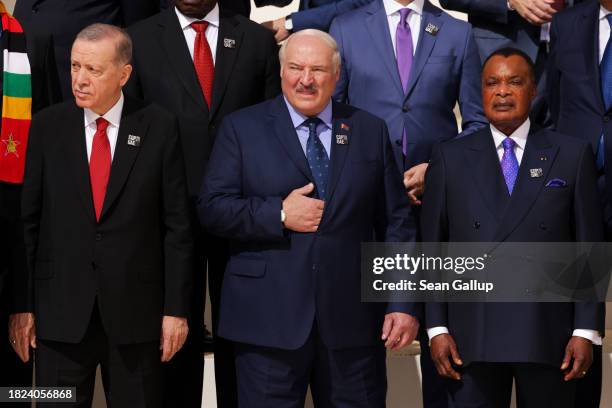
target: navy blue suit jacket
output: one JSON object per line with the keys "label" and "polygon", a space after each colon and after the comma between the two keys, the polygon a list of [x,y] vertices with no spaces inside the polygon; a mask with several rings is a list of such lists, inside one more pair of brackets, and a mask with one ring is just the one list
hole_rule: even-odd
{"label": "navy blue suit jacket", "polygon": [[[555,15],[551,29],[551,52],[549,66],[547,87],[551,114],[556,129],[569,135],[581,138],[589,142],[594,153],[597,152],[600,136],[604,134],[604,140],[606,163],[612,156],[612,110],[605,110],[602,94],[599,67],[599,1],[592,0]],[[609,204],[612,196],[612,166],[605,165],[605,177],[600,177],[598,183],[604,208],[604,218],[608,238],[612,237],[612,211]]]}
{"label": "navy blue suit jacket", "polygon": [[[229,115],[224,119],[215,143],[200,197],[199,216],[211,233],[229,238],[231,256],[225,272],[220,309],[219,335],[234,341],[284,349],[296,349],[304,344],[312,329],[315,319],[321,337],[329,348],[343,348],[379,344],[384,314],[391,311],[412,312],[407,304],[362,303],[360,299],[360,243],[374,240],[375,235],[386,241],[412,241],[413,221],[392,153],[384,122],[368,113],[343,104],[334,103],[330,173],[324,214],[317,233],[298,233],[283,229],[280,218],[282,200],[293,190],[314,181],[283,97],[279,97]],[[342,132],[341,124],[348,133],[348,144],[336,144],[334,135]]]}
{"label": "navy blue suit jacket", "polygon": [[[397,165],[400,171],[429,160],[432,146],[437,142],[456,137],[458,133],[456,117],[453,110],[457,100],[461,109],[463,131],[467,134],[483,126],[487,121],[482,112],[480,90],[480,62],[469,24],[456,19],[426,1],[424,5],[420,32],[406,93],[402,88],[391,38],[385,10],[381,0],[376,0],[371,4],[338,17],[331,26],[330,33],[337,41],[342,55],[342,71],[334,97],[383,118],[387,123]],[[408,142],[408,163],[404,163],[402,151],[402,135],[405,128]],[[426,32],[426,28],[430,24],[439,28],[435,35]]]}
{"label": "navy blue suit jacket", "polygon": [[[510,46],[520,49],[528,55],[535,61],[537,56],[540,40],[541,27],[531,24],[521,17],[516,11],[508,10],[507,0],[440,0],[440,4],[447,9],[467,13],[469,22],[474,26],[474,34],[482,60],[499,48]],[[570,6],[580,2],[580,0],[567,0],[566,5]]]}
{"label": "navy blue suit jacket", "polygon": [[[512,196],[508,194],[491,133],[488,127],[468,136],[441,144],[434,153],[427,175],[421,218],[424,240],[432,242],[599,242],[604,238],[596,186],[596,173],[593,156],[588,144],[580,140],[547,130],[537,130],[532,127],[527,142]],[[594,329],[603,333],[605,309],[602,303],[426,303],[426,327],[446,326],[457,343],[459,353],[465,363],[476,361],[499,362],[532,362],[560,366],[565,347],[574,329]],[[547,181],[555,178],[566,180],[567,186],[562,188],[545,187]],[[543,177],[529,177],[532,168],[542,168]]]}
{"label": "navy blue suit jacket", "polygon": [[297,31],[309,28],[318,29],[324,31],[328,31],[331,23],[335,17],[366,4],[370,3],[373,0],[300,0],[299,11],[291,14],[293,26],[293,31]]}

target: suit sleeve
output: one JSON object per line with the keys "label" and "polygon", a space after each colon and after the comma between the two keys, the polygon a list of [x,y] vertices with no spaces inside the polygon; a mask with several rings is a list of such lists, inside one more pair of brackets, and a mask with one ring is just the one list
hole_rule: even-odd
{"label": "suit sleeve", "polygon": [[42,210],[43,206],[43,140],[45,121],[35,114],[31,123],[26,156],[27,158],[25,166],[21,205],[21,214],[23,225],[27,267],[22,276],[15,276],[15,293],[14,312],[33,312],[33,278]]}
{"label": "suit sleeve", "polygon": [[477,47],[470,27],[466,36],[466,41],[461,69],[461,78],[459,88],[459,97],[458,101],[462,119],[462,130],[461,135],[467,135],[487,125],[482,106],[481,85],[481,63]]}
{"label": "suit sleeve", "polygon": [[124,27],[127,27],[135,23],[158,13],[161,8],[161,4],[160,0],[120,0],[122,19]]}
{"label": "suit sleeve", "polygon": [[168,119],[168,125],[164,127],[168,137],[163,154],[162,175],[162,186],[163,216],[165,228],[164,241],[164,270],[165,274],[164,315],[173,316],[187,317],[190,303],[194,263],[193,254],[193,236],[190,223],[190,213],[182,151],[180,147],[176,122],[172,119]]}
{"label": "suit sleeve", "polygon": [[231,118],[226,117],[223,121],[216,138],[201,192],[198,201],[198,213],[202,224],[213,234],[239,241],[276,241],[284,239],[284,234],[281,219],[282,198],[278,196],[267,197],[253,196],[245,196],[242,187],[242,175],[243,169],[240,144]]}
{"label": "suit sleeve", "polygon": [[[446,203],[446,174],[445,163],[442,146],[437,144],[434,148],[431,161],[426,174],[425,188],[422,205],[421,220],[421,229],[423,242],[435,243],[448,241],[448,221]],[[425,304],[425,328],[442,327],[448,327],[447,316],[447,307],[446,303],[429,302]]]}
{"label": "suit sleeve", "polygon": [[560,101],[559,88],[561,73],[557,67],[556,63],[559,44],[558,29],[558,19],[554,18],[553,19],[550,32],[550,51],[547,63],[546,88],[548,104],[552,122],[552,126],[557,129]]}
{"label": "suit sleeve", "polygon": [[476,16],[482,18],[488,19],[495,22],[504,24],[508,22],[508,15],[509,11],[507,5],[507,0],[440,0],[440,3],[444,9],[457,11],[469,14],[471,16]]}
{"label": "suit sleeve", "polygon": [[62,98],[58,74],[56,65],[53,38],[50,36],[44,36],[38,37],[32,36],[30,41],[28,41],[28,55],[30,59],[32,88],[32,113],[35,113],[48,106],[61,102]]}
{"label": "suit sleeve", "polygon": [[[590,146],[586,145],[583,149],[576,181],[574,196],[574,228],[576,242],[600,242],[604,241],[603,221],[596,182],[597,173],[594,158]],[[574,329],[585,329],[596,330],[603,334],[605,330],[605,304],[601,302],[575,302]]]}
{"label": "suit sleeve", "polygon": [[336,40],[341,58],[340,75],[336,85],[335,91],[333,96],[334,100],[344,103],[350,103],[348,100],[348,95],[349,79],[347,66],[346,62],[341,22],[335,18],[330,27],[330,35]]}
{"label": "suit sleeve", "polygon": [[291,18],[293,23],[293,31],[298,31],[310,28],[318,29],[324,31],[328,31],[332,21],[337,16],[370,3],[373,0],[340,0],[338,1],[333,1],[324,5],[304,10],[291,14]]}

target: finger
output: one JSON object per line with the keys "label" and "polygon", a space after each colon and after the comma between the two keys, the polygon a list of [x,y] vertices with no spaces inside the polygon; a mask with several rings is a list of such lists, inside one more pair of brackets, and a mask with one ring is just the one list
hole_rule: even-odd
{"label": "finger", "polygon": [[381,340],[387,340],[389,336],[389,334],[393,326],[393,318],[389,316],[385,316],[385,319],[383,324]]}
{"label": "finger", "polygon": [[404,332],[401,336],[400,342],[397,342],[392,348],[392,350],[399,350],[405,347],[410,343],[413,341],[409,338],[411,337],[408,333]]}
{"label": "finger", "polygon": [[313,192],[314,188],[314,184],[312,183],[308,183],[308,184],[302,187],[295,190],[294,191],[299,194],[302,195],[307,195]]}
{"label": "finger", "polygon": [[582,366],[583,358],[579,357],[576,357],[572,365],[572,368],[569,373],[566,374],[564,378],[565,381],[569,381],[573,379],[579,378],[583,376],[582,373],[583,371]]}
{"label": "finger", "polygon": [[402,330],[401,326],[395,322],[394,322],[393,326],[390,332],[386,341],[385,345],[387,348],[391,348],[398,343],[401,342]]}
{"label": "finger", "polygon": [[407,194],[409,200],[411,204],[415,205],[419,202],[420,202],[418,198],[413,194],[409,192]]}
{"label": "finger", "polygon": [[451,379],[458,380],[460,379],[459,373],[456,372],[453,368],[451,364],[449,358],[450,356],[447,352],[445,356],[441,361],[442,375],[446,377]]}
{"label": "finger", "polygon": [[33,335],[31,335],[30,342],[30,346],[35,349],[36,349],[37,345],[37,339],[35,334]]}
{"label": "finger", "polygon": [[458,352],[457,348],[455,344],[451,344],[450,347],[450,351],[453,362],[457,365],[462,365],[463,363]]}
{"label": "finger", "polygon": [[569,366],[571,360],[572,354],[572,350],[570,346],[566,347],[564,356],[562,361],[561,370],[566,370]]}
{"label": "finger", "polygon": [[170,349],[170,336],[165,334],[164,334],[162,350],[162,359],[161,357],[162,362],[167,362]]}

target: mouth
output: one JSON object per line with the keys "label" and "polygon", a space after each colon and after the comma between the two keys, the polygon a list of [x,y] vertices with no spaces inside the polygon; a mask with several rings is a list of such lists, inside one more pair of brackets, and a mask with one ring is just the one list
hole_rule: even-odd
{"label": "mouth", "polygon": [[498,102],[493,104],[493,107],[495,111],[501,112],[505,112],[513,110],[515,106],[516,105],[512,102],[506,101],[508,102]]}
{"label": "mouth", "polygon": [[85,92],[77,90],[74,91],[75,97],[82,98],[89,96],[89,94]]}

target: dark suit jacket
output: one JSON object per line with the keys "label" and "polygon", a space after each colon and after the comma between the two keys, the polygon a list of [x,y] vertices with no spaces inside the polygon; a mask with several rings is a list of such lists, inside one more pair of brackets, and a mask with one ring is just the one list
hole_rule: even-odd
{"label": "dark suit jacket", "polygon": [[[469,22],[474,26],[474,34],[482,60],[499,48],[510,46],[518,48],[531,57],[534,62],[537,56],[540,40],[541,27],[530,24],[515,11],[508,10],[507,0],[440,0],[440,4],[447,9],[467,13]],[[583,0],[566,0],[567,7],[578,3]]]}
{"label": "dark suit jacket", "polygon": [[[342,56],[342,73],[336,87],[335,98],[386,119],[398,168],[403,171],[415,165],[429,161],[432,147],[435,143],[456,137],[458,133],[456,117],[453,109],[458,100],[461,109],[463,130],[467,135],[488,123],[482,111],[480,91],[480,62],[469,24],[452,17],[427,1],[424,5],[421,29],[406,92],[402,87],[392,43],[386,14],[382,0],[375,0],[371,4],[338,17],[331,26],[330,33],[338,42]],[[402,134],[406,131],[408,143],[408,160],[405,164],[402,149]],[[430,23],[439,28],[435,36],[424,31]]]}
{"label": "dark suit jacket", "polygon": [[291,14],[293,26],[293,31],[297,31],[310,28],[318,29],[324,31],[328,31],[331,24],[334,18],[342,14],[370,3],[373,0],[300,0],[299,11]]}
{"label": "dark suit jacket", "polygon": [[348,126],[348,145],[336,144],[332,135],[331,159],[326,206],[318,231],[314,233],[296,233],[283,229],[280,219],[282,200],[293,190],[313,181],[306,157],[299,142],[283,98],[279,98],[233,113],[224,120],[212,155],[199,203],[199,215],[211,232],[229,238],[231,256],[225,272],[221,303],[219,335],[234,341],[285,349],[296,349],[305,343],[315,320],[320,334],[327,347],[339,348],[379,344],[385,311],[411,311],[406,304],[362,303],[360,299],[360,243],[374,240],[374,230],[386,241],[414,241],[411,231],[413,220],[393,157],[384,122],[370,114],[346,105],[333,103],[333,135],[343,132],[341,124]]}
{"label": "dark suit jacket", "polygon": [[[190,196],[197,198],[218,125],[225,115],[241,108],[255,104],[277,95],[280,91],[280,72],[277,47],[272,34],[266,29],[243,17],[221,9],[221,14],[216,57],[211,111],[209,110],[202,93],[184,36],[174,9],[170,9],[129,28],[134,44],[134,72],[126,89],[127,93],[158,104],[177,115],[181,142],[184,150]],[[224,42],[227,38],[235,41],[233,47],[226,47]]]}
{"label": "dark suit jacket", "polygon": [[16,2],[14,14],[23,26],[26,33],[38,33],[53,36],[57,67],[61,84],[61,90],[65,100],[72,98],[70,75],[70,54],[73,41],[80,30],[93,23],[104,23],[121,26],[128,26],[159,11],[160,3],[156,0],[20,0]]}
{"label": "dark suit jacket", "polygon": [[590,143],[593,153],[597,152],[600,136],[604,134],[606,165],[604,169],[605,177],[600,177],[598,182],[604,209],[604,219],[608,239],[612,238],[612,209],[610,205],[612,194],[612,166],[607,165],[612,155],[612,110],[606,110],[604,106],[599,68],[599,1],[592,0],[558,14],[554,19],[551,29],[551,50],[547,88],[551,114],[555,128],[566,134],[581,138]]}
{"label": "dark suit jacket", "polygon": [[[95,220],[85,142],[83,111],[71,101],[45,109],[34,117],[31,128],[22,200],[22,208],[31,292],[29,306],[36,316],[37,336],[49,340],[75,343],[81,340],[90,322],[93,304],[97,301],[105,330],[111,342],[122,344],[159,340],[162,315],[185,316],[188,310],[192,261],[192,245],[183,162],[174,118],[160,108],[126,97],[103,210],[99,223]],[[140,146],[134,146],[127,143],[128,135],[140,136]]]}
{"label": "dark suit jacket", "polygon": [[[485,128],[471,135],[440,144],[434,153],[427,175],[421,216],[423,240],[433,242],[601,242],[603,231],[596,187],[596,174],[593,156],[588,145],[580,140],[546,130],[536,130],[532,125],[512,195],[508,195],[490,128]],[[603,333],[605,308],[601,303],[426,303],[426,327],[446,326],[457,343],[459,353],[465,363],[476,361],[499,362],[532,362],[560,366],[565,347],[574,329],[594,329]],[[555,178],[566,180],[566,188],[545,187],[546,182]],[[543,177],[529,177],[532,168],[543,168]]]}

